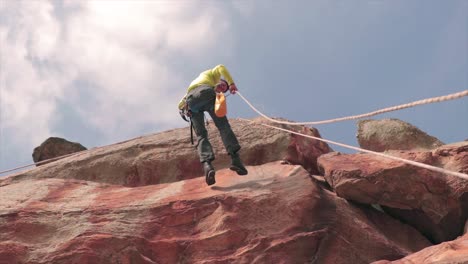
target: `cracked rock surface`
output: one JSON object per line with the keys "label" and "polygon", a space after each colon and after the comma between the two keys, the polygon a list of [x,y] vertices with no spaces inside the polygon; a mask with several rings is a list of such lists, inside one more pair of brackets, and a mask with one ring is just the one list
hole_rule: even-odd
{"label": "cracked rock surface", "polygon": [[[347,199],[366,204],[378,204],[389,214],[401,220],[414,226],[435,243],[452,240],[463,234],[463,230],[468,212],[468,181],[457,177],[436,172],[370,154],[341,154],[336,152],[321,156],[318,160],[319,168],[324,174],[325,178],[339,196]],[[388,154],[468,174],[468,142],[463,142],[443,146],[431,151],[389,151]]]}

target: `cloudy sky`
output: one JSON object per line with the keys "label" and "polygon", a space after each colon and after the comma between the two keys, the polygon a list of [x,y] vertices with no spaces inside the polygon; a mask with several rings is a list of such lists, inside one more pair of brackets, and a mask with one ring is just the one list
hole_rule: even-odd
{"label": "cloudy sky", "polygon": [[[187,125],[178,115],[177,105],[187,86],[200,72],[221,63],[226,65],[243,95],[265,114],[297,121],[315,121],[364,113],[391,106],[462,91],[468,89],[468,0],[355,0],[351,1],[249,0],[228,1],[202,0],[90,1],[0,0],[0,171],[32,162],[32,150],[50,136],[56,136],[80,143],[89,148],[106,145],[140,136]],[[381,115],[374,118],[397,118],[409,122],[447,143],[468,139],[468,97],[458,100],[417,107]],[[355,120],[340,123],[316,126],[324,138],[357,146]],[[229,118],[251,118],[257,116],[238,96],[229,96],[228,101]]]}

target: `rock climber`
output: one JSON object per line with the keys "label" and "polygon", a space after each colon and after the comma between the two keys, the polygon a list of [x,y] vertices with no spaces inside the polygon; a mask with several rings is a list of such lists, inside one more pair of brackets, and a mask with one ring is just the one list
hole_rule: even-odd
{"label": "rock climber", "polygon": [[226,116],[218,117],[214,112],[216,93],[225,93],[229,90],[231,94],[235,94],[238,90],[227,68],[223,65],[218,65],[215,67],[202,72],[189,86],[186,94],[181,100],[178,106],[181,115],[185,120],[184,115],[190,117],[195,132],[197,137],[197,142],[196,146],[200,160],[203,167],[207,184],[211,185],[215,184],[215,170],[211,163],[215,158],[212,147],[208,139],[208,135],[204,121],[204,112],[208,112],[220,133],[222,141],[231,160],[231,164],[230,169],[234,171],[239,175],[245,175],[249,173],[243,164],[238,153],[241,148],[237,139],[233,132]]}

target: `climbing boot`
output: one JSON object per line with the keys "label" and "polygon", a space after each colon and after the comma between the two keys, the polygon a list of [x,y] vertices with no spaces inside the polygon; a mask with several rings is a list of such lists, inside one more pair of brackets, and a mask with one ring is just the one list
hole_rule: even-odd
{"label": "climbing boot", "polygon": [[203,166],[205,174],[206,181],[207,185],[211,185],[215,184],[215,171],[213,167],[210,162],[206,161],[208,162],[203,162]]}
{"label": "climbing boot", "polygon": [[231,162],[230,170],[236,171],[238,175],[247,175],[248,173],[247,169],[246,169],[237,153],[233,154],[231,154],[231,158],[232,164]]}

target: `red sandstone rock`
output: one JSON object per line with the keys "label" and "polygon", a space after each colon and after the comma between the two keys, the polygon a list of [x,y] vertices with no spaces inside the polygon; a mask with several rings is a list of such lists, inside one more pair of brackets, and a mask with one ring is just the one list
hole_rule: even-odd
{"label": "red sandstone rock", "polygon": [[216,185],[207,187],[203,177],[166,184],[154,185],[132,188],[71,179],[24,179],[20,181],[0,180],[0,263],[133,263],[299,263],[368,263],[382,259],[396,260],[431,245],[428,241],[412,228],[368,206],[352,204],[323,188],[300,166],[284,165],[277,162],[258,166],[249,166],[249,175],[241,177],[227,169],[218,171]]}
{"label": "red sandstone rock", "polygon": [[[130,186],[142,186],[146,185],[173,182],[193,178],[202,174],[202,169],[195,147],[190,144],[190,129],[186,127],[141,137],[112,145],[88,150],[67,158],[24,172],[9,177],[11,181],[33,178],[56,178],[77,179]],[[318,173],[316,162],[318,156],[331,151],[327,144],[313,139],[301,137],[241,120],[231,119],[230,123],[242,146],[240,153],[245,165],[258,165],[273,161],[286,160],[292,164],[299,164],[312,173]],[[214,123],[210,122],[207,127],[210,140],[213,146],[217,158],[214,163],[216,169],[228,168],[230,164],[230,159],[226,152]],[[316,129],[297,126],[282,126],[287,128],[318,137],[321,137]],[[262,118],[255,121],[264,122]]]}
{"label": "red sandstone rock", "polygon": [[465,235],[453,241],[441,243],[441,244],[429,247],[422,250],[416,253],[410,255],[402,259],[394,261],[381,260],[381,261],[374,262],[371,264],[411,264],[415,263],[422,264],[434,264],[438,263],[443,264],[461,264],[468,263],[468,235]]}
{"label": "red sandstone rock", "polygon": [[[454,176],[447,175],[369,154],[357,154],[347,155],[334,153],[321,156],[318,160],[319,166],[323,171],[326,179],[340,197],[367,204],[379,204],[390,214],[414,226],[434,242],[439,242],[452,240],[461,235],[468,213],[468,181]],[[468,173],[468,141],[455,144],[447,145],[432,151],[425,152],[419,151],[393,151],[388,154],[424,163],[430,164],[465,173]]]}

